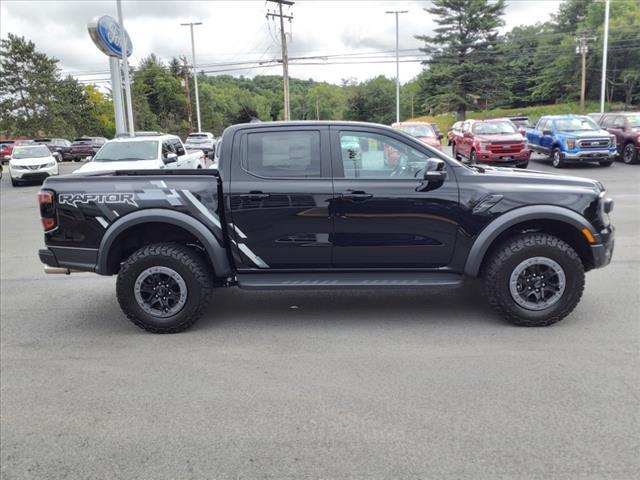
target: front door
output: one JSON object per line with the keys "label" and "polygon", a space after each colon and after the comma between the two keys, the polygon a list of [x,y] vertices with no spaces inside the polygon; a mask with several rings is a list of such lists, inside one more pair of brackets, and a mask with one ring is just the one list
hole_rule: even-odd
{"label": "front door", "polygon": [[[332,151],[335,196],[333,204],[334,226],[333,245],[333,267],[354,269],[430,268],[448,265],[454,249],[457,229],[458,189],[452,168],[444,182],[434,185],[426,184],[423,179],[428,157],[436,155],[418,143],[411,146],[403,136],[394,132],[382,134],[377,130],[364,127],[331,127]],[[398,160],[389,162],[389,154]]]}
{"label": "front door", "polygon": [[329,128],[319,126],[280,128],[261,128],[238,135],[234,141],[234,153],[231,168],[231,181],[225,184],[231,221],[230,230],[234,255],[240,271],[267,269],[306,269],[329,268],[331,264],[331,245],[332,221],[328,212],[333,195],[329,147]]}

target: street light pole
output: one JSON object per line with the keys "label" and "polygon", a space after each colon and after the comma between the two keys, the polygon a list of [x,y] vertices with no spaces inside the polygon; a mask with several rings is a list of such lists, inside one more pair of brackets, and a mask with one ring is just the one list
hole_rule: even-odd
{"label": "street light pole", "polygon": [[603,48],[602,78],[601,85],[601,94],[600,109],[600,113],[604,113],[606,85],[607,54],[608,48],[609,15],[610,7],[610,0],[606,0],[605,13],[604,37]]}
{"label": "street light pole", "polygon": [[409,11],[387,11],[384,13],[391,14],[395,14],[396,36],[396,122],[400,122],[400,91],[399,68],[399,14],[407,13]]}
{"label": "street light pole", "polygon": [[123,15],[122,11],[121,0],[117,0],[117,5],[118,21],[120,28],[120,34],[121,54],[123,65],[127,114],[128,122],[128,130],[130,138],[134,136],[134,125],[131,93],[129,72],[128,55],[128,44],[126,38],[126,33],[123,21]]}
{"label": "street light pole", "polygon": [[189,23],[181,23],[180,26],[189,26],[190,28],[191,39],[192,53],[192,61],[194,81],[194,85],[196,105],[197,122],[198,132],[201,132],[201,121],[199,99],[197,72],[195,51],[194,32],[193,27],[196,25],[202,25],[202,22],[191,22]]}

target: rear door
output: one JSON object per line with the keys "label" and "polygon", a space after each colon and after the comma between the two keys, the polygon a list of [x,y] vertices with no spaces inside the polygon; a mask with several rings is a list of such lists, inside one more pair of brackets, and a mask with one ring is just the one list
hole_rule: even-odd
{"label": "rear door", "polygon": [[230,182],[226,183],[232,224],[230,229],[234,254],[239,270],[244,271],[264,269],[316,269],[329,268],[331,264],[331,245],[332,221],[329,211],[333,197],[328,126],[279,126],[240,130],[234,137]]}
{"label": "rear door", "polygon": [[[458,186],[451,168],[444,183],[433,185],[424,183],[424,171],[428,158],[436,155],[421,145],[410,146],[400,134],[365,127],[331,126],[335,198],[334,205],[333,265],[337,268],[362,269],[436,268],[449,264],[455,244],[458,221]],[[385,156],[394,150],[399,162],[389,162]]]}

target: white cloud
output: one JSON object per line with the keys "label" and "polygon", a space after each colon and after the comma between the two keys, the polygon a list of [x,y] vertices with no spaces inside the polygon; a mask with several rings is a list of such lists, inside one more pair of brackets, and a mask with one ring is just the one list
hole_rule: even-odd
{"label": "white cloud", "polygon": [[[179,26],[180,22],[195,20],[204,22],[195,31],[198,64],[207,65],[225,62],[280,58],[276,26],[265,18],[266,10],[274,7],[263,1],[123,1],[125,24],[134,44],[133,65],[152,52],[164,59],[183,54],[190,58],[190,41],[188,28]],[[432,32],[434,25],[424,8],[429,3],[425,1],[343,1],[299,0],[289,11],[294,17],[291,27],[290,57],[393,50],[395,46],[395,24],[393,15],[384,14],[386,10],[410,10],[400,17],[400,49],[414,49],[422,45],[413,36]],[[87,33],[86,24],[93,16],[108,15],[116,17],[116,1],[20,1],[4,0],[0,7],[0,33],[4,38],[8,32],[25,36],[35,42],[38,49],[59,59],[63,72],[101,72],[93,78],[107,78],[107,58],[94,47]],[[381,74],[395,77],[395,65],[391,56],[390,63],[341,65],[296,65],[292,62],[290,76],[337,82],[344,78],[367,79]],[[550,14],[557,9],[560,0],[521,0],[508,2],[505,18],[507,29],[519,24],[530,24],[548,19]],[[228,73],[248,75],[281,73],[280,67],[262,67],[255,69],[235,70]],[[401,79],[406,82],[421,70],[419,63],[401,63]],[[207,66],[209,70],[226,68]]]}

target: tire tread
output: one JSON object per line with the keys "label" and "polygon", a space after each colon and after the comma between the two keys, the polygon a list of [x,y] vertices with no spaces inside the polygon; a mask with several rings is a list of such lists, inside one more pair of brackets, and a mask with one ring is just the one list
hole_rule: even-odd
{"label": "tire tread", "polygon": [[[529,233],[509,238],[495,251],[484,272],[485,282],[485,291],[491,307],[507,320],[512,323],[521,326],[532,327],[547,326],[558,322],[571,313],[580,301],[584,288],[584,267],[580,258],[574,249],[564,241],[552,235],[544,233]],[[534,247],[549,247],[559,250],[571,260],[578,268],[582,279],[579,283],[579,288],[573,301],[566,304],[555,314],[543,320],[537,320],[527,319],[519,316],[510,309],[506,308],[507,302],[513,302],[510,292],[500,288],[498,281],[499,272],[509,259],[522,251]]]}
{"label": "tire tread", "polygon": [[[209,304],[212,288],[211,273],[202,259],[193,251],[182,245],[173,243],[150,244],[136,251],[123,263],[116,284],[117,295],[121,308],[129,320],[137,326],[152,333],[163,334],[178,333],[189,329],[202,315]],[[199,296],[200,300],[196,310],[184,318],[180,323],[165,327],[157,327],[149,325],[142,321],[130,307],[128,303],[120,299],[127,294],[124,284],[124,278],[130,268],[148,257],[170,257],[180,263],[195,276],[200,289]]]}

